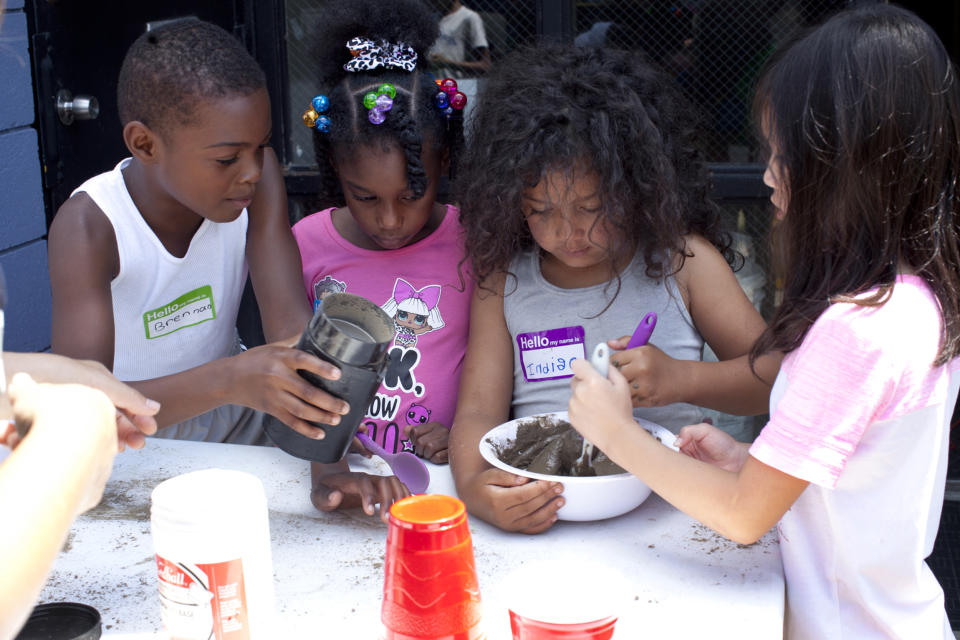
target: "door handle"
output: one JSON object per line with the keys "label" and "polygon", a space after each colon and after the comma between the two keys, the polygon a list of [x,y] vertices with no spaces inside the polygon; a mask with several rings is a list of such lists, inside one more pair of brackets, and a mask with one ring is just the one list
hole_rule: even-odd
{"label": "door handle", "polygon": [[56,100],[56,106],[57,114],[62,124],[69,126],[76,120],[89,120],[96,119],[99,115],[99,103],[96,97],[87,95],[79,95],[73,96],[70,91],[63,89],[57,93]]}

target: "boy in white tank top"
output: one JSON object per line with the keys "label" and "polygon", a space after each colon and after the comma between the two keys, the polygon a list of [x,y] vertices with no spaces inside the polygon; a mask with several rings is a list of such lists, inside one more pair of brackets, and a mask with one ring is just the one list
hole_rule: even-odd
{"label": "boy in white tank top", "polygon": [[[49,263],[53,301],[52,351],[69,356],[99,361],[163,407],[156,417],[160,435],[196,440],[267,443],[260,424],[266,412],[311,438],[323,434],[307,421],[335,424],[347,410],[346,403],[308,384],[297,372],[299,368],[333,380],[340,375],[334,367],[292,347],[311,315],[300,288],[300,258],[287,219],[285,190],[276,156],[268,147],[271,135],[270,105],[262,70],[237,40],[219,27],[191,18],[143,34],[129,49],[119,77],[118,99],[124,139],[132,157],[83,184],[59,210],[49,232]],[[241,352],[236,334],[236,318],[248,264],[269,344]]]}

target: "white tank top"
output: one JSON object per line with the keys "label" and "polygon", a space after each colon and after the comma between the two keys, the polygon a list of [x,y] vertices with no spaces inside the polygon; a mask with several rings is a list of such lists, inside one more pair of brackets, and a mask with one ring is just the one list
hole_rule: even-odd
{"label": "white tank top", "polygon": [[89,179],[74,191],[87,193],[108,218],[115,232],[120,266],[119,274],[111,283],[114,323],[114,347],[113,372],[120,380],[131,381],[151,379],[179,372],[232,354],[237,340],[236,323],[238,309],[247,274],[245,247],[248,220],[246,210],[234,221],[228,223],[202,222],[182,259],[171,255],[143,218],[128,192],[121,171],[130,162],[129,158],[122,161],[112,170]]}

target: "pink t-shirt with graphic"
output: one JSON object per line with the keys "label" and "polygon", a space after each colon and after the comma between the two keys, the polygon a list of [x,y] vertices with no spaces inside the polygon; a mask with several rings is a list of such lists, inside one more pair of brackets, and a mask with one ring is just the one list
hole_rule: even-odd
{"label": "pink t-shirt with graphic", "polygon": [[331,209],[314,213],[294,225],[293,232],[301,253],[306,292],[315,309],[325,293],[346,292],[362,296],[381,306],[394,321],[396,331],[383,384],[368,408],[364,422],[371,437],[389,451],[413,448],[402,439],[406,426],[436,421],[449,428],[454,416],[460,375],[466,348],[472,283],[464,268],[462,284],[458,266],[464,253],[457,209],[447,205],[446,214],[437,229],[427,237],[413,244],[394,250],[370,250],[357,247],[342,237],[333,226]]}

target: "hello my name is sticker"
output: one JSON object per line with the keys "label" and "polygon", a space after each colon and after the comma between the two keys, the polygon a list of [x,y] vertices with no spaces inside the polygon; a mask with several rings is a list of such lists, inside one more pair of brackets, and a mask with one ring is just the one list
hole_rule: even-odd
{"label": "hello my name is sticker", "polygon": [[570,365],[574,360],[585,357],[585,334],[582,326],[568,327],[518,334],[517,338],[523,375],[528,382],[573,377]]}

